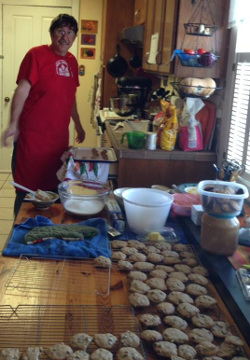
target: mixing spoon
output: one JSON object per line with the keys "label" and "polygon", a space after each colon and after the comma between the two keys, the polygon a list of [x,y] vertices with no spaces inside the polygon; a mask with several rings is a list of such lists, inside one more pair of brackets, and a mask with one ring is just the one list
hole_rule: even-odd
{"label": "mixing spoon", "polygon": [[[9,181],[10,184],[21,189],[26,191],[30,193],[36,198],[37,196],[37,192],[27,188],[19,184],[12,181]],[[49,199],[49,195],[45,192],[41,190],[40,189],[40,193],[45,197],[48,197]],[[40,200],[39,197],[38,200]]]}

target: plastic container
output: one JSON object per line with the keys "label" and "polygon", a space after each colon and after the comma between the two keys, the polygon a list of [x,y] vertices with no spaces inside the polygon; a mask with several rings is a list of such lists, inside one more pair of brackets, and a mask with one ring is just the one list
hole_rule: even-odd
{"label": "plastic container", "polygon": [[207,180],[199,182],[198,187],[198,191],[201,195],[201,199],[203,210],[210,215],[223,218],[231,218],[240,215],[243,205],[244,201],[249,195],[247,188],[244,185],[232,182]]}
{"label": "plastic container", "polygon": [[144,234],[148,233],[148,229],[164,228],[164,227],[170,211],[173,200],[173,196],[163,191],[158,190],[150,188],[130,188],[132,189],[125,190],[122,194],[125,210],[126,217],[130,230],[137,234]]}
{"label": "plastic container", "polygon": [[191,194],[185,193],[181,194],[179,193],[175,193],[177,194],[173,194],[173,196],[174,200],[172,205],[171,210],[175,215],[182,216],[187,216],[191,217],[191,211],[192,205],[200,205],[201,203],[201,198],[200,194]]}
{"label": "plastic container", "polygon": [[127,138],[128,146],[129,148],[136,149],[140,149],[144,147],[145,141],[146,136],[144,132],[140,131],[129,131],[131,132],[126,132],[122,134],[121,140],[121,144],[123,144],[125,136]]}

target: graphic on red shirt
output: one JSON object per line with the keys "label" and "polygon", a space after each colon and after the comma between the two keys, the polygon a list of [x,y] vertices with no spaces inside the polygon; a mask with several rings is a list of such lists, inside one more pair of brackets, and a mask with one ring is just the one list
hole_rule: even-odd
{"label": "graphic on red shirt", "polygon": [[56,63],[56,70],[58,75],[68,77],[72,76],[70,74],[68,63],[64,60],[58,60]]}

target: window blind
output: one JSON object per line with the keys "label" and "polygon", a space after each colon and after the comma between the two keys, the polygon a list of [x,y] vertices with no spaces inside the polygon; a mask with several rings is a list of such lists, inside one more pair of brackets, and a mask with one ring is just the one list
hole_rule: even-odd
{"label": "window blind", "polygon": [[234,88],[233,94],[231,114],[229,134],[227,153],[227,159],[234,159],[246,166],[246,170],[244,176],[248,180],[250,180],[250,105],[250,53],[236,53],[235,73]]}

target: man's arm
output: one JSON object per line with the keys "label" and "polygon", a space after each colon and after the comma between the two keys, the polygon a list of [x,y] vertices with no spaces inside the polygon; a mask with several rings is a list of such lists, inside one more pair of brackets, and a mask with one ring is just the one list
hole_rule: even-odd
{"label": "man's arm", "polygon": [[75,101],[72,109],[71,116],[74,122],[77,134],[76,140],[78,143],[82,143],[84,141],[85,137],[85,132],[81,124],[80,119],[77,108],[76,99]]}
{"label": "man's arm", "polygon": [[20,79],[18,86],[15,91],[11,106],[11,117],[9,125],[3,136],[3,144],[8,147],[8,138],[12,136],[14,136],[14,141],[16,141],[18,137],[19,131],[19,126],[18,128],[19,120],[20,116],[24,106],[24,104],[28,96],[30,91],[31,85],[28,80],[24,79],[22,79],[21,81]]}

